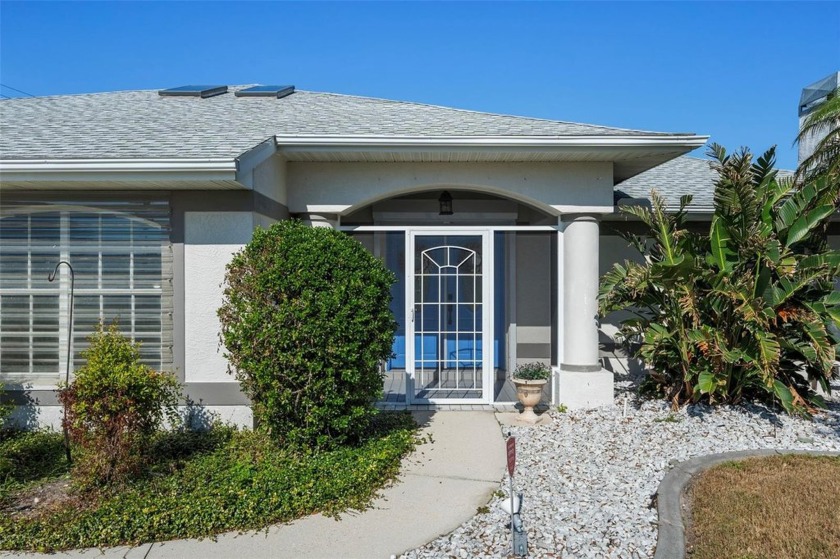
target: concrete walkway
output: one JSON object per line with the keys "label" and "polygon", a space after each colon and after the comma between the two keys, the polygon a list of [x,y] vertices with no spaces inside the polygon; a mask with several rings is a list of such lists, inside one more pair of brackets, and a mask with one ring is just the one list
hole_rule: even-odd
{"label": "concrete walkway", "polygon": [[319,559],[346,558],[386,558],[419,546],[453,530],[476,513],[476,509],[489,501],[493,491],[498,488],[505,468],[505,446],[500,426],[492,412],[440,411],[436,412],[415,412],[414,417],[423,427],[421,433],[429,442],[419,445],[413,454],[405,460],[397,484],[385,489],[370,510],[344,513],[339,521],[319,515],[304,518],[287,525],[272,526],[268,531],[221,534],[214,540],[181,540],[147,544],[133,548],[87,549],[49,555],[33,554],[0,554],[5,557],[79,558],[83,557],[144,559],[313,558]]}

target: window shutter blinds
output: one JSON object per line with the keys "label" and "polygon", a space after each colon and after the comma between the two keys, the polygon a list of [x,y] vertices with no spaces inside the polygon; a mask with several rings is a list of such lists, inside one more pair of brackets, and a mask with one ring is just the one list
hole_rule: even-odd
{"label": "window shutter blinds", "polygon": [[106,200],[31,200],[10,198],[4,194],[0,216],[0,379],[9,384],[51,385],[64,376],[69,318],[70,273],[65,265],[60,268],[55,282],[46,280],[59,261],[69,261],[75,273],[73,344],[73,370],[83,365],[80,353],[89,346],[87,339],[100,319],[107,324],[116,319],[123,333],[140,343],[143,362],[157,369],[172,369],[172,257],[168,203],[162,199]]}

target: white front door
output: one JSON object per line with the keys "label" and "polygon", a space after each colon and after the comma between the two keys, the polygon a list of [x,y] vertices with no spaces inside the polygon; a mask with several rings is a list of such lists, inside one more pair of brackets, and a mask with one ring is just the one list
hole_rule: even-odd
{"label": "white front door", "polygon": [[493,274],[491,235],[487,230],[453,230],[425,231],[410,232],[407,236],[406,281],[406,300],[408,304],[406,343],[407,396],[409,403],[488,403],[492,401],[493,385]]}

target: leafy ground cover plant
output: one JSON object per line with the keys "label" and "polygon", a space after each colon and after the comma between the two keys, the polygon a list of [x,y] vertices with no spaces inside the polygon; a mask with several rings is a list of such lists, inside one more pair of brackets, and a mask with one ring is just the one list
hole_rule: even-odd
{"label": "leafy ground cover plant", "polygon": [[44,431],[26,431],[6,430],[0,432],[0,507],[7,505],[14,494],[24,490],[32,484],[54,479],[67,473],[69,467],[63,455],[63,442],[61,434]]}
{"label": "leafy ground cover plant", "polygon": [[106,328],[100,323],[90,338],[90,347],[82,353],[86,365],[75,372],[74,381],[60,390],[59,397],[66,410],[64,424],[71,440],[78,448],[73,468],[74,478],[84,486],[104,486],[125,481],[140,472],[147,458],[146,444],[167,416],[173,422],[177,421],[177,405],[180,391],[178,383],[173,375],[155,371],[140,362],[139,345],[122,335],[116,323]]}
{"label": "leafy ground cover plant", "polygon": [[340,232],[326,228],[309,227],[294,219],[255,231],[251,242],[228,264],[223,304],[218,313],[222,326],[221,335],[232,372],[240,382],[243,392],[250,397],[257,427],[270,434],[277,442],[326,449],[350,442],[363,435],[375,411],[373,405],[382,392],[381,362],[390,355],[396,324],[390,310],[390,288],[396,277],[357,241]]}
{"label": "leafy ground cover plant", "polygon": [[[319,512],[335,515],[346,509],[364,509],[379,490],[398,474],[401,459],[414,447],[417,428],[409,413],[383,412],[375,417],[357,445],[303,454],[298,449],[282,448],[263,431],[242,431],[218,425],[208,432],[175,431],[157,433],[150,442],[151,455],[156,458],[150,465],[149,475],[134,479],[111,491],[96,493],[35,515],[21,515],[0,509],[0,549],[50,551],[81,547],[109,546],[192,537],[205,537],[225,531],[255,529]],[[57,436],[55,442],[59,462],[61,457],[61,438]]]}
{"label": "leafy ground cover plant", "polygon": [[651,371],[642,388],[670,399],[675,407],[687,402],[736,403],[745,398],[775,402],[791,413],[809,414],[824,403],[811,386],[812,381],[829,393],[838,340],[830,325],[840,326],[840,293],[834,290],[833,279],[840,274],[840,254],[826,247],[826,223],[837,209],[839,182],[824,176],[804,183],[778,178],[772,148],[755,162],[747,149],[729,156],[721,146],[713,145],[711,151],[719,177],[714,192],[714,214],[708,234],[691,232],[685,221],[690,197],[683,197],[678,212],[667,213],[663,199],[653,191],[652,208],[626,207],[621,211],[639,219],[647,228],[647,234],[624,236],[644,256],[645,262],[617,264],[602,279],[599,297],[601,315],[618,310],[630,310],[635,316],[623,322],[621,333],[632,355],[642,358]]}

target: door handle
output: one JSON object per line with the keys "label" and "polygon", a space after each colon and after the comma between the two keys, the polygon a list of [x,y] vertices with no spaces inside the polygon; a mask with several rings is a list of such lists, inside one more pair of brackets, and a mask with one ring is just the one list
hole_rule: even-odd
{"label": "door handle", "polygon": [[415,315],[415,309],[413,306],[410,310],[410,319],[412,323],[414,323]]}

